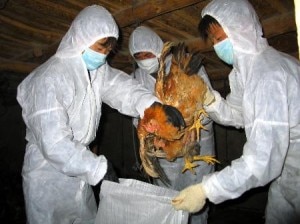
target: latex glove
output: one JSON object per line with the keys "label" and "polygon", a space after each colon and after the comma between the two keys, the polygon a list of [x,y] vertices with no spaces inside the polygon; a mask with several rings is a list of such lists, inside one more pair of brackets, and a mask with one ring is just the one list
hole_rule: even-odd
{"label": "latex glove", "polygon": [[202,103],[206,106],[209,106],[211,104],[215,101],[215,98],[213,93],[207,85],[207,89],[204,97],[204,102]]}
{"label": "latex glove", "polygon": [[206,195],[204,190],[202,186],[202,184],[197,184],[188,187],[181,191],[180,191],[179,195],[172,199],[172,203],[173,207],[177,210],[184,210],[193,213],[197,212],[201,210],[205,204],[206,200]]}

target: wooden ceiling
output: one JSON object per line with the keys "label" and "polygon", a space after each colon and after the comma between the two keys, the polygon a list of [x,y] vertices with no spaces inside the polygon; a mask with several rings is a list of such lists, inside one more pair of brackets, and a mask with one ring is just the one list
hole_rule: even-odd
{"label": "wooden ceiling", "polygon": [[[135,26],[144,25],[151,27],[165,41],[184,41],[192,49],[199,49],[206,57],[206,69],[212,82],[226,79],[230,68],[217,57],[212,48],[201,40],[197,29],[202,8],[208,4],[210,0],[113,0],[0,0],[0,72],[11,72],[26,75],[33,69],[45,61],[54,54],[60,41],[74,18],[81,9],[92,4],[99,4],[108,9],[114,16],[120,28],[119,51],[111,58],[110,63],[115,67],[129,73],[133,70],[134,63],[128,51],[128,39]],[[297,35],[293,0],[250,0],[261,20],[265,35],[272,46],[295,57],[298,57]]]}

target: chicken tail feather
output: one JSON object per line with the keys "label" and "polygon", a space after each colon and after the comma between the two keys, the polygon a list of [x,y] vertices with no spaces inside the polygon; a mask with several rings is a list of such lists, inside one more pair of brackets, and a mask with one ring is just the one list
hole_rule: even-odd
{"label": "chicken tail feather", "polygon": [[170,185],[170,181],[167,176],[163,169],[160,165],[159,163],[159,159],[156,157],[149,157],[154,168],[156,173],[157,173],[159,178],[166,187],[169,187]]}

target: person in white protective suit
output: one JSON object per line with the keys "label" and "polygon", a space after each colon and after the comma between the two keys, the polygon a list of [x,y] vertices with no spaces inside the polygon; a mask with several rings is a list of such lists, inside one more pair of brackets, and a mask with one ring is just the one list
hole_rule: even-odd
{"label": "person in white protective suit", "polygon": [[[156,79],[154,73],[157,74],[159,66],[158,59],[163,48],[163,42],[159,36],[151,29],[145,26],[139,26],[131,33],[129,40],[129,50],[131,54],[138,66],[138,67],[131,75],[148,89],[154,93]],[[190,185],[200,182],[203,176],[214,171],[214,166],[206,163],[202,161],[198,162],[199,166],[195,168],[196,175],[189,172],[190,171],[182,173],[182,170],[184,162],[182,158],[177,158],[174,162],[170,162],[165,159],[159,159],[160,164],[167,176],[170,182],[169,188],[176,190],[181,190]],[[201,130],[200,143],[200,155],[215,155],[214,146],[214,140],[213,123],[211,119],[205,118],[205,126],[206,130]],[[208,207],[202,211],[195,214],[190,217],[189,223],[207,223]],[[198,74],[207,84],[209,86],[211,85],[205,70],[203,66],[199,70]],[[158,179],[154,179],[154,183],[159,186],[166,187],[164,183]],[[166,60],[166,65],[168,71],[170,68],[172,54]],[[137,123],[135,118],[134,123]]]}
{"label": "person in white protective suit", "polygon": [[214,95],[215,101],[205,108],[214,121],[226,125],[230,125],[239,128],[244,128],[247,140],[244,146],[242,156],[234,161],[227,167],[220,171],[204,177],[202,183],[191,186],[183,190],[172,201],[173,207],[193,212],[198,211],[205,203],[206,198],[215,203],[220,203],[226,200],[236,198],[248,190],[272,182],[269,189],[268,199],[265,218],[267,224],[291,224],[300,223],[300,104],[300,64],[298,60],[269,46],[267,41],[263,36],[262,28],[255,11],[247,0],[213,0],[202,11],[202,19],[199,25],[199,30],[202,37],[210,39],[218,56],[224,61],[233,66],[229,79],[231,92],[224,100],[217,91],[208,91],[207,95]]}
{"label": "person in white protective suit", "polygon": [[22,173],[23,179],[23,187],[28,223],[32,224],[39,223],[67,224],[72,223],[94,223],[97,211],[95,199],[90,185],[96,185],[105,176],[107,169],[107,160],[103,155],[97,156],[90,151],[88,146],[95,137],[101,114],[101,104],[104,102],[123,113],[134,117],[143,115],[144,110],[158,100],[153,94],[125,73],[109,66],[106,61],[106,57],[113,48],[118,37],[118,27],[111,14],[104,7],[93,5],[82,10],[74,20],[61,42],[55,55],[36,69],[19,85],[17,98],[22,108],[23,118],[27,127],[26,139],[28,143],[26,149]]}

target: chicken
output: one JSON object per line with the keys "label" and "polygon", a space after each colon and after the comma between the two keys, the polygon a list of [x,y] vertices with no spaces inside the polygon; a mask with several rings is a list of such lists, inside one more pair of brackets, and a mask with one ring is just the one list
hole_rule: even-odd
{"label": "chicken", "polygon": [[[203,102],[207,86],[203,80],[197,73],[201,66],[203,58],[199,52],[187,54],[185,45],[182,43],[176,45],[171,42],[167,42],[164,46],[159,62],[159,69],[155,87],[155,93],[162,103],[153,106],[145,110],[143,119],[140,120],[137,129],[140,146],[139,152],[143,167],[147,174],[155,178],[160,178],[163,182],[168,183],[168,180],[158,162],[158,158],[164,158],[169,161],[173,161],[178,157],[183,157],[185,162],[182,172],[189,170],[194,173],[194,167],[199,166],[193,162],[202,160],[208,163],[213,164],[218,161],[212,156],[199,156],[200,148],[199,144],[200,130],[204,128],[201,122],[204,116],[207,116],[203,108]],[[184,122],[174,122],[171,118],[166,115],[166,110],[173,108],[178,110],[182,115]],[[168,74],[166,74],[165,58],[172,52],[172,58],[170,70]]]}

